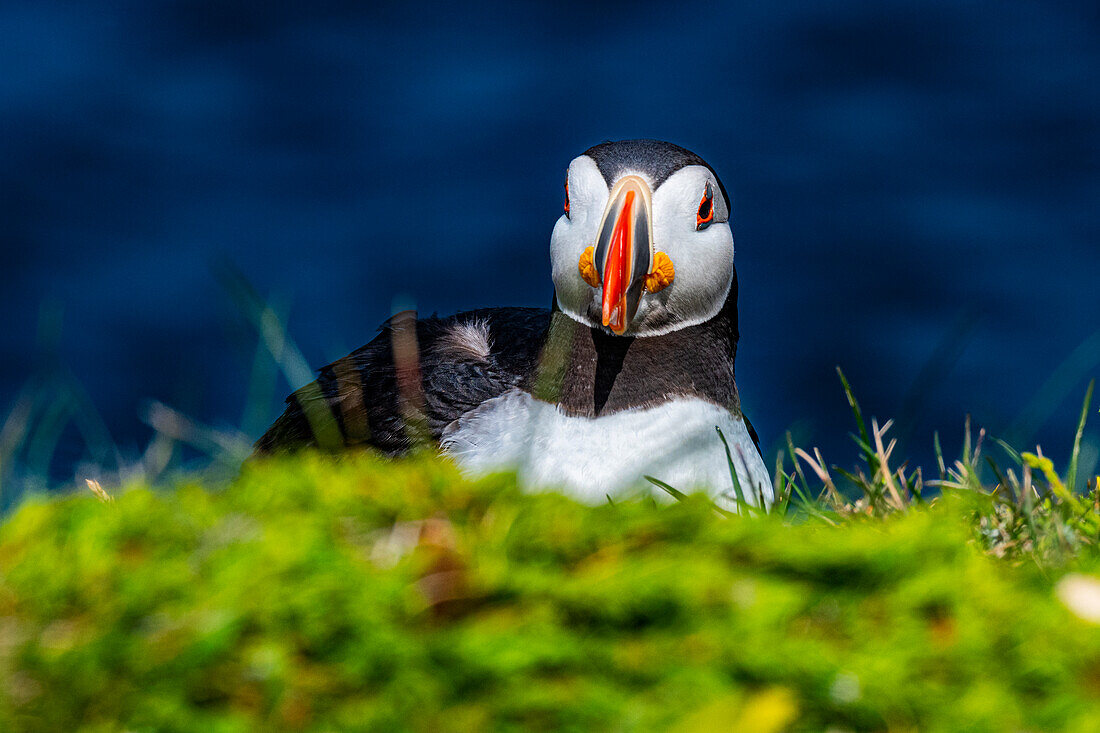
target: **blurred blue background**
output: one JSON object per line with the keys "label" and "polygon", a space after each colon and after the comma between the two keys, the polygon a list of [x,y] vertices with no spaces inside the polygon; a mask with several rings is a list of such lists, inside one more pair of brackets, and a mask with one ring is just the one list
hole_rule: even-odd
{"label": "blurred blue background", "polygon": [[[656,136],[691,148],[713,164],[731,194],[741,289],[742,340],[737,372],[744,402],[766,445],[777,443],[789,428],[836,463],[851,462],[851,419],[833,367],[843,365],[869,414],[898,418],[908,454],[928,461],[935,428],[953,457],[966,416],[1018,442],[1039,440],[1057,460],[1066,458],[1085,387],[1100,360],[1100,7],[1095,2],[965,3],[856,0],[826,3],[485,3],[477,10],[419,4],[7,0],[0,7],[0,245],[0,417],[32,375],[70,369],[124,456],[142,451],[153,432],[140,418],[148,400],[159,400],[206,424],[240,427],[254,439],[293,385],[276,383],[243,415],[256,379],[257,338],[214,273],[228,263],[290,316],[286,326],[315,368],[368,341],[397,301],[444,313],[486,305],[549,305],[548,238],[561,207],[563,174],[571,158],[601,140]],[[51,462],[63,478],[86,450],[71,427]]]}

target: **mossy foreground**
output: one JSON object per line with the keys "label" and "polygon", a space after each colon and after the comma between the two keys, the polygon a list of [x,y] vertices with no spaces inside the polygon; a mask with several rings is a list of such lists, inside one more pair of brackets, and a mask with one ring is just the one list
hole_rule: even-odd
{"label": "mossy foreground", "polygon": [[91,495],[27,503],[0,528],[0,729],[7,731],[499,730],[690,731],[740,730],[1092,731],[1100,729],[1100,628],[1065,600],[1066,574],[1088,593],[1100,563],[1094,549],[1056,568],[992,558],[974,540],[974,507],[958,496],[888,520],[846,520],[836,528],[819,519],[721,518],[701,497],[659,506],[646,499],[587,508],[557,495],[523,495],[506,476],[471,484],[438,460],[387,463],[364,457],[337,463],[308,457],[247,468],[238,483],[216,494],[193,485],[162,493],[134,487],[105,504]]}

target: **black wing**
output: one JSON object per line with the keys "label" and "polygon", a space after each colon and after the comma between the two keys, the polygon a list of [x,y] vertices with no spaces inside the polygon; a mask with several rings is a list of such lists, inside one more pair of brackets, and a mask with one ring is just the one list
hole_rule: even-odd
{"label": "black wing", "polygon": [[332,450],[358,445],[369,445],[390,454],[402,453],[422,437],[437,441],[445,426],[483,402],[521,384],[535,370],[549,323],[549,310],[532,308],[495,308],[470,311],[444,318],[432,317],[415,321],[414,339],[411,318],[394,317],[381,326],[379,335],[368,344],[320,370],[318,379],[287,397],[287,409],[254,445],[257,454],[284,452],[312,446]]}
{"label": "black wing", "polygon": [[762,452],[758,435],[754,427],[749,420],[747,416],[742,413],[742,418],[751,439],[756,449],[763,459],[765,458]]}

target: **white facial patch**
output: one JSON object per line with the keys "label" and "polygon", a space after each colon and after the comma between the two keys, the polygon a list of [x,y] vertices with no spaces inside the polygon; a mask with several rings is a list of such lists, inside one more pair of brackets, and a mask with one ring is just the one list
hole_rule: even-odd
{"label": "white facial patch", "polygon": [[[635,320],[640,323],[658,316],[671,323],[648,331],[645,335],[657,335],[711,320],[721,309],[732,285],[735,249],[732,232],[728,223],[729,211],[713,173],[704,166],[688,166],[671,175],[653,194],[653,223],[655,248],[669,255],[675,269],[675,279],[666,289],[644,296]],[[707,228],[697,231],[697,214],[708,182],[713,193],[714,220]]]}
{"label": "white facial patch", "polygon": [[714,427],[720,427],[729,444],[740,486],[747,501],[770,505],[774,495],[769,475],[741,417],[709,402],[693,398],[678,399],[650,408],[630,410],[594,418],[568,416],[555,406],[538,400],[521,391],[515,389],[487,402],[447,426],[440,443],[465,471],[475,475],[501,470],[517,470],[522,484],[532,490],[561,490],[587,503],[601,503],[611,496],[643,490],[665,495],[643,477],[649,474],[683,492],[704,488],[721,507],[736,510],[735,493],[724,446]]}
{"label": "white facial patch", "polygon": [[559,307],[573,318],[590,325],[586,315],[589,306],[598,291],[587,284],[580,275],[578,265],[581,255],[587,247],[594,246],[603,214],[609,200],[609,189],[596,164],[591,158],[581,155],[570,163],[567,177],[569,194],[570,213],[559,218],[552,233],[550,250],[552,276]]}

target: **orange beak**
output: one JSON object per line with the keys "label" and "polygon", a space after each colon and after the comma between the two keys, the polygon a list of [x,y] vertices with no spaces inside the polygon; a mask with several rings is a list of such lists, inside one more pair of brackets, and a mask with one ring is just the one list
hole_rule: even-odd
{"label": "orange beak", "polygon": [[653,265],[653,253],[651,212],[652,206],[650,188],[640,177],[631,175],[620,179],[612,189],[601,225],[593,258],[602,284],[602,324],[618,335],[625,333],[639,306],[645,279]]}

